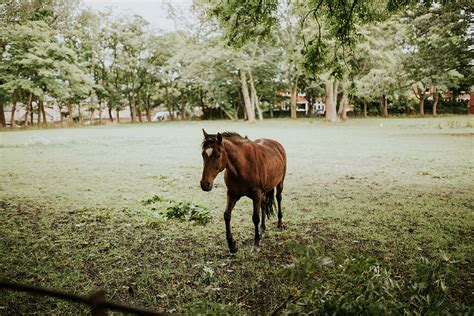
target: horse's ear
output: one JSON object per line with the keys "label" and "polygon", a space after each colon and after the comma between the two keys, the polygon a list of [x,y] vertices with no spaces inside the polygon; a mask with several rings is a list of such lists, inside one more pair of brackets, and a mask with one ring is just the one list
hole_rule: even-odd
{"label": "horse's ear", "polygon": [[217,141],[219,144],[222,143],[222,135],[219,133],[217,133]]}
{"label": "horse's ear", "polygon": [[207,134],[205,130],[204,131],[204,127],[202,130],[203,132],[204,138],[207,139],[209,138],[209,134]]}

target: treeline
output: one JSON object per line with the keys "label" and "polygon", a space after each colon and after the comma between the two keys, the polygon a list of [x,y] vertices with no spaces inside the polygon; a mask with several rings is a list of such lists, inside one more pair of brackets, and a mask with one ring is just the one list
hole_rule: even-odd
{"label": "treeline", "polygon": [[[266,113],[272,114],[278,102],[290,102],[289,116],[296,119],[298,94],[304,93],[311,104],[319,100],[326,104],[326,119],[333,121],[346,118],[347,110],[366,115],[374,114],[387,116],[391,113],[425,113],[426,101],[430,103],[430,112],[436,116],[443,92],[468,90],[472,82],[471,51],[472,35],[468,31],[472,15],[472,4],[462,2],[437,4],[429,2],[408,4],[369,22],[352,17],[352,11],[343,12],[351,17],[350,23],[333,18],[339,11],[317,11],[311,2],[278,3],[277,10],[270,14],[271,27],[263,28],[261,34],[252,34],[261,29],[257,21],[254,27],[234,15],[240,2],[196,1],[193,12],[198,22],[175,32],[159,32],[152,29],[148,22],[139,16],[116,17],[112,12],[97,12],[84,8],[79,1],[32,0],[28,1],[8,1],[0,6],[0,118],[3,126],[7,126],[3,109],[10,109],[9,123],[47,125],[45,108],[55,105],[61,113],[60,118],[72,124],[75,115],[82,123],[85,111],[90,118],[98,110],[101,120],[120,120],[119,112],[127,107],[132,122],[151,121],[154,108],[161,107],[183,119],[190,119],[199,107],[207,118],[216,114],[232,119],[244,118],[250,121],[263,118]],[[238,24],[237,33],[230,35],[231,40],[239,39],[239,34],[250,35],[236,45],[229,47],[229,22]],[[346,40],[340,41],[334,32],[346,24],[350,26]],[[19,106],[25,110],[22,119],[13,115]],[[250,6],[246,12],[252,18],[252,11],[263,8]],[[177,12],[176,18],[188,19]],[[265,20],[265,15],[255,14],[259,18]],[[288,97],[277,96],[287,92]],[[108,115],[102,119],[104,109]],[[373,2],[383,7],[383,2]]]}

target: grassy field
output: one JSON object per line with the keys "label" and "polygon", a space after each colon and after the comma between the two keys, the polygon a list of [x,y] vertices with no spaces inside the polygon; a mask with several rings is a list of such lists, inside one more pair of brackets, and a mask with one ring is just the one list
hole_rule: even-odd
{"label": "grassy field", "polygon": [[[203,311],[249,313],[328,311],[372,313],[405,311],[425,313],[438,310],[472,313],[473,292],[474,214],[474,138],[473,119],[465,116],[439,118],[385,119],[352,119],[343,124],[333,125],[320,120],[270,120],[256,124],[223,121],[171,122],[152,124],[1,132],[0,161],[0,278],[58,289],[79,294],[88,294],[98,288],[106,289],[108,299],[161,310],[196,313]],[[264,137],[276,139],[285,146],[288,157],[288,169],[283,197],[284,229],[279,231],[273,217],[259,251],[252,251],[253,229],[250,200],[242,199],[234,209],[232,223],[239,250],[235,256],[228,253],[223,218],[225,203],[225,185],[221,174],[217,179],[215,189],[209,193],[201,191],[199,184],[202,168],[200,148],[202,126],[209,132],[236,131],[253,139]],[[74,314],[87,309],[63,301],[0,290],[0,314],[41,312]],[[171,204],[188,201],[208,209],[213,219],[206,225],[164,219],[162,214]],[[142,203],[155,196],[162,201]]]}

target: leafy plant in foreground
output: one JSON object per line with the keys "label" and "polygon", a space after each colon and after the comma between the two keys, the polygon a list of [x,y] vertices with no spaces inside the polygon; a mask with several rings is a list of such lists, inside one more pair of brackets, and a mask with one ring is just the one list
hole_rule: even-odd
{"label": "leafy plant in foreground", "polygon": [[342,314],[387,315],[449,313],[457,312],[468,313],[469,307],[461,304],[453,303],[447,282],[455,280],[452,271],[453,262],[446,259],[440,260],[430,260],[423,258],[415,264],[413,272],[402,277],[394,274],[389,268],[385,267],[374,258],[370,257],[346,258],[338,258],[334,261],[329,258],[319,255],[315,247],[306,247],[300,256],[291,274],[292,278],[300,286],[296,291],[296,297],[286,308],[285,313],[310,314],[329,314],[333,315]]}
{"label": "leafy plant in foreground", "polygon": [[209,210],[202,206],[200,206],[190,202],[185,202],[179,201],[181,202],[176,202],[167,208],[167,210],[162,214],[168,219],[177,219],[181,221],[193,221],[201,225],[205,225],[210,221],[212,217],[210,215]]}

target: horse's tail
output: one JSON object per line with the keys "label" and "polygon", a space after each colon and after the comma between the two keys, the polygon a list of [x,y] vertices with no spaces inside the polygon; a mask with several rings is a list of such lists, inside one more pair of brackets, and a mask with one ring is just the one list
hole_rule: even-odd
{"label": "horse's tail", "polygon": [[265,211],[265,213],[268,219],[269,218],[274,214],[274,209],[273,207],[275,203],[275,198],[274,196],[275,192],[275,188],[271,189],[273,190],[268,191],[265,195],[265,197],[263,207]]}

